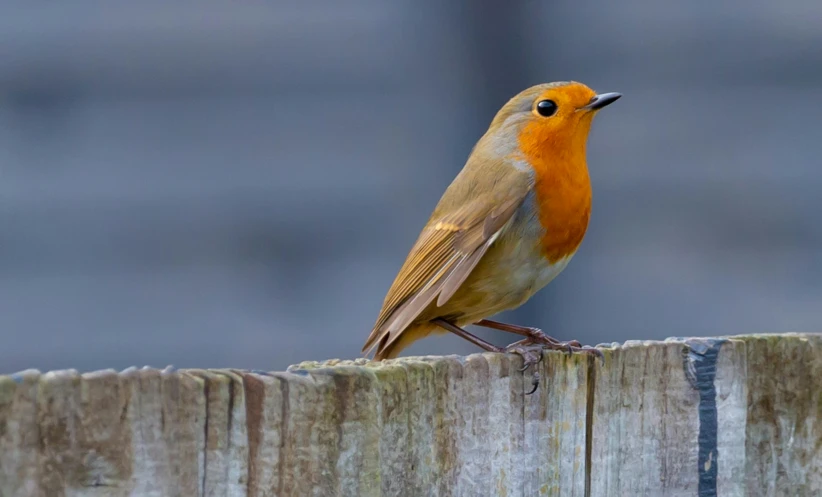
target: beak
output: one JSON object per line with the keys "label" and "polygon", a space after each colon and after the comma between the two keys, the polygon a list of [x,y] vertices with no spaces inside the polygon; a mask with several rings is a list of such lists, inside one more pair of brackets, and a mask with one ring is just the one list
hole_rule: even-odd
{"label": "beak", "polygon": [[609,92],[611,93],[606,93],[595,95],[588,104],[580,108],[580,110],[598,110],[603,108],[619,99],[622,95],[619,93],[613,92]]}

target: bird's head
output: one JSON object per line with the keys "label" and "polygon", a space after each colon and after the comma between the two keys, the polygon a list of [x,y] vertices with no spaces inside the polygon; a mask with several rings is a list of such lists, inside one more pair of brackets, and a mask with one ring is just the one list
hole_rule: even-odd
{"label": "bird's head", "polygon": [[581,154],[584,161],[585,146],[593,117],[598,111],[621,97],[620,93],[606,93],[598,94],[585,85],[577,82],[553,82],[530,87],[509,100],[496,115],[483,139],[484,145],[494,153],[506,156],[522,154],[529,159],[554,158]]}

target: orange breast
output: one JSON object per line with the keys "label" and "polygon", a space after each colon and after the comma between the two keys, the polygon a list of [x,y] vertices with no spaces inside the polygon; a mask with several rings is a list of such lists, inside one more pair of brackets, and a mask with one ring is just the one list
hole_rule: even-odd
{"label": "orange breast", "polygon": [[588,226],[591,207],[591,186],[585,156],[585,133],[580,133],[565,135],[557,134],[555,130],[550,133],[535,122],[525,126],[519,137],[520,149],[528,162],[535,169],[535,190],[539,221],[545,231],[542,241],[543,253],[550,263],[554,263],[574,253],[582,242]]}

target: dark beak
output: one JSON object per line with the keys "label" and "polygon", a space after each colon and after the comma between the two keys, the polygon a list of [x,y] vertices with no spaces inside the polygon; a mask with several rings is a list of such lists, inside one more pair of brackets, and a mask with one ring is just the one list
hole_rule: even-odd
{"label": "dark beak", "polygon": [[619,93],[613,92],[595,95],[592,99],[588,104],[580,108],[582,110],[598,110],[603,108],[619,99],[622,95]]}

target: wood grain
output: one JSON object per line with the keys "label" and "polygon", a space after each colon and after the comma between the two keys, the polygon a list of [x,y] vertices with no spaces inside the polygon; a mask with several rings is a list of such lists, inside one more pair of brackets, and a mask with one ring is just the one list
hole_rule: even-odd
{"label": "wood grain", "polygon": [[129,369],[123,372],[29,371],[0,377],[0,496],[515,496],[764,496],[817,495],[822,490],[822,339],[818,335],[784,334],[704,338],[677,338],[659,342],[631,342],[603,346],[604,360],[549,351],[538,368],[543,381],[533,396],[523,396],[531,381],[519,371],[520,357],[486,353],[463,357],[416,357],[376,363],[360,359],[353,361],[304,362],[279,373],[222,370]]}

